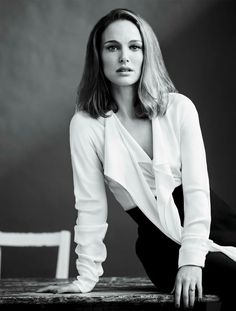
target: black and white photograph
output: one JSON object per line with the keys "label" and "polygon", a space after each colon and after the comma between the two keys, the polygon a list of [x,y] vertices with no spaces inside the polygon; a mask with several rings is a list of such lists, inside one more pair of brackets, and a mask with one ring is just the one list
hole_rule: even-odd
{"label": "black and white photograph", "polygon": [[0,309],[5,310],[13,309],[38,310],[123,311],[172,311],[179,310],[236,311],[236,201],[235,197],[236,119],[235,80],[236,64],[236,2],[231,0],[5,0],[0,0],[0,241]]}

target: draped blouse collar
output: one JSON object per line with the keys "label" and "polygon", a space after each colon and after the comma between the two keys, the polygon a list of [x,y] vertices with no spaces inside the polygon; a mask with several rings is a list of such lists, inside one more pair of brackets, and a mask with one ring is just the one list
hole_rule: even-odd
{"label": "draped blouse collar", "polygon": [[[168,158],[162,136],[162,130],[159,121],[159,117],[152,119],[153,151],[153,161],[129,133],[121,123],[115,113],[111,111],[109,117],[105,119],[105,138],[104,161],[104,175],[118,183],[128,191],[135,203],[143,212],[159,229],[173,240],[180,243],[181,235],[181,224],[177,208],[174,203],[172,196],[172,192],[176,186],[169,164],[167,160]],[[154,170],[157,197],[156,201],[143,175],[132,146],[135,142],[138,151],[138,160],[151,163]]]}

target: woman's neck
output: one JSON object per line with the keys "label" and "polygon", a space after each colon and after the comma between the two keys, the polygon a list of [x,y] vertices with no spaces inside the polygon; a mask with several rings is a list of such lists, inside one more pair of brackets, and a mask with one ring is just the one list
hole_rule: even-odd
{"label": "woman's neck", "polygon": [[124,119],[134,119],[135,115],[134,104],[137,97],[137,91],[135,87],[128,86],[126,87],[121,87],[113,86],[112,89],[112,93],[113,97],[119,108],[119,110],[117,114]]}

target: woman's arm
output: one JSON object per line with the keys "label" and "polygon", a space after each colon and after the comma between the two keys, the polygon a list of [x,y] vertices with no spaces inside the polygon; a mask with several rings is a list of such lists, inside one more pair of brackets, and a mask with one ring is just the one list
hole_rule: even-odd
{"label": "woman's arm", "polygon": [[208,251],[208,241],[210,230],[210,223],[211,219],[210,212],[210,197],[209,182],[205,149],[200,126],[198,114],[194,104],[185,96],[185,103],[183,106],[183,113],[180,138],[181,142],[182,179],[184,199],[184,224],[180,251],[179,254],[179,267],[189,264],[204,267],[205,261],[205,257]]}
{"label": "woman's arm", "polygon": [[103,242],[107,229],[107,202],[102,165],[98,157],[93,141],[93,133],[88,125],[89,119],[85,119],[78,114],[73,117],[70,126],[70,143],[73,175],[75,202],[75,207],[78,211],[78,215],[75,228],[75,242],[77,243],[76,252],[78,256],[76,264],[79,275],[74,283],[79,287],[82,292],[86,292],[91,291],[97,282],[99,277],[103,274],[102,263],[106,257],[106,248]]}
{"label": "woman's arm", "polygon": [[193,103],[187,97],[183,96],[182,115],[180,134],[182,173],[182,179],[184,199],[184,224],[180,250],[179,251],[179,260],[178,264],[179,268],[176,279],[175,286],[175,300],[176,306],[180,306],[180,297],[183,296],[183,303],[185,307],[193,306],[195,298],[195,287],[198,291],[198,297],[202,299],[202,269],[205,263],[205,257],[208,251],[208,240],[210,229],[210,199],[209,182],[205,150],[197,111]]}
{"label": "woman's arm", "polygon": [[77,244],[75,251],[77,255],[76,265],[78,272],[77,280],[65,286],[51,286],[39,290],[39,292],[52,292],[56,293],[73,292],[88,292],[92,290],[103,273],[102,263],[106,258],[106,248],[103,242],[107,229],[107,203],[102,166],[97,154],[93,141],[93,134],[91,127],[88,123],[95,120],[90,120],[77,112],[72,119],[70,125],[70,143],[73,177],[75,201],[75,207],[78,211],[78,215],[74,229],[74,239]]}

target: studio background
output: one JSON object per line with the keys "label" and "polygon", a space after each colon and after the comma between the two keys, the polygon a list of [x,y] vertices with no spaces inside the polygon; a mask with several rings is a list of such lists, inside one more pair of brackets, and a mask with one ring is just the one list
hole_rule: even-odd
{"label": "studio background", "polygon": [[[236,52],[235,37],[235,1],[200,0],[99,0],[10,0],[0,0],[0,210],[0,231],[38,232],[43,231],[70,230],[72,234],[70,269],[70,277],[76,276],[73,230],[76,218],[73,190],[69,143],[69,122],[74,113],[76,92],[83,68],[87,39],[92,28],[98,19],[113,9],[119,7],[131,9],[143,16],[152,26],[159,40],[167,69],[177,89],[191,99],[198,109],[206,149],[211,187],[228,203],[235,207],[235,160],[236,156],[235,143],[235,75],[236,69],[235,58]],[[136,225],[122,209],[108,190],[107,192],[109,205],[108,230],[105,240],[108,252],[107,261],[102,265],[105,271],[104,276],[141,276],[146,274],[135,255]],[[3,252],[3,277],[39,276],[52,278],[55,268],[56,249],[19,249],[5,248]]]}

